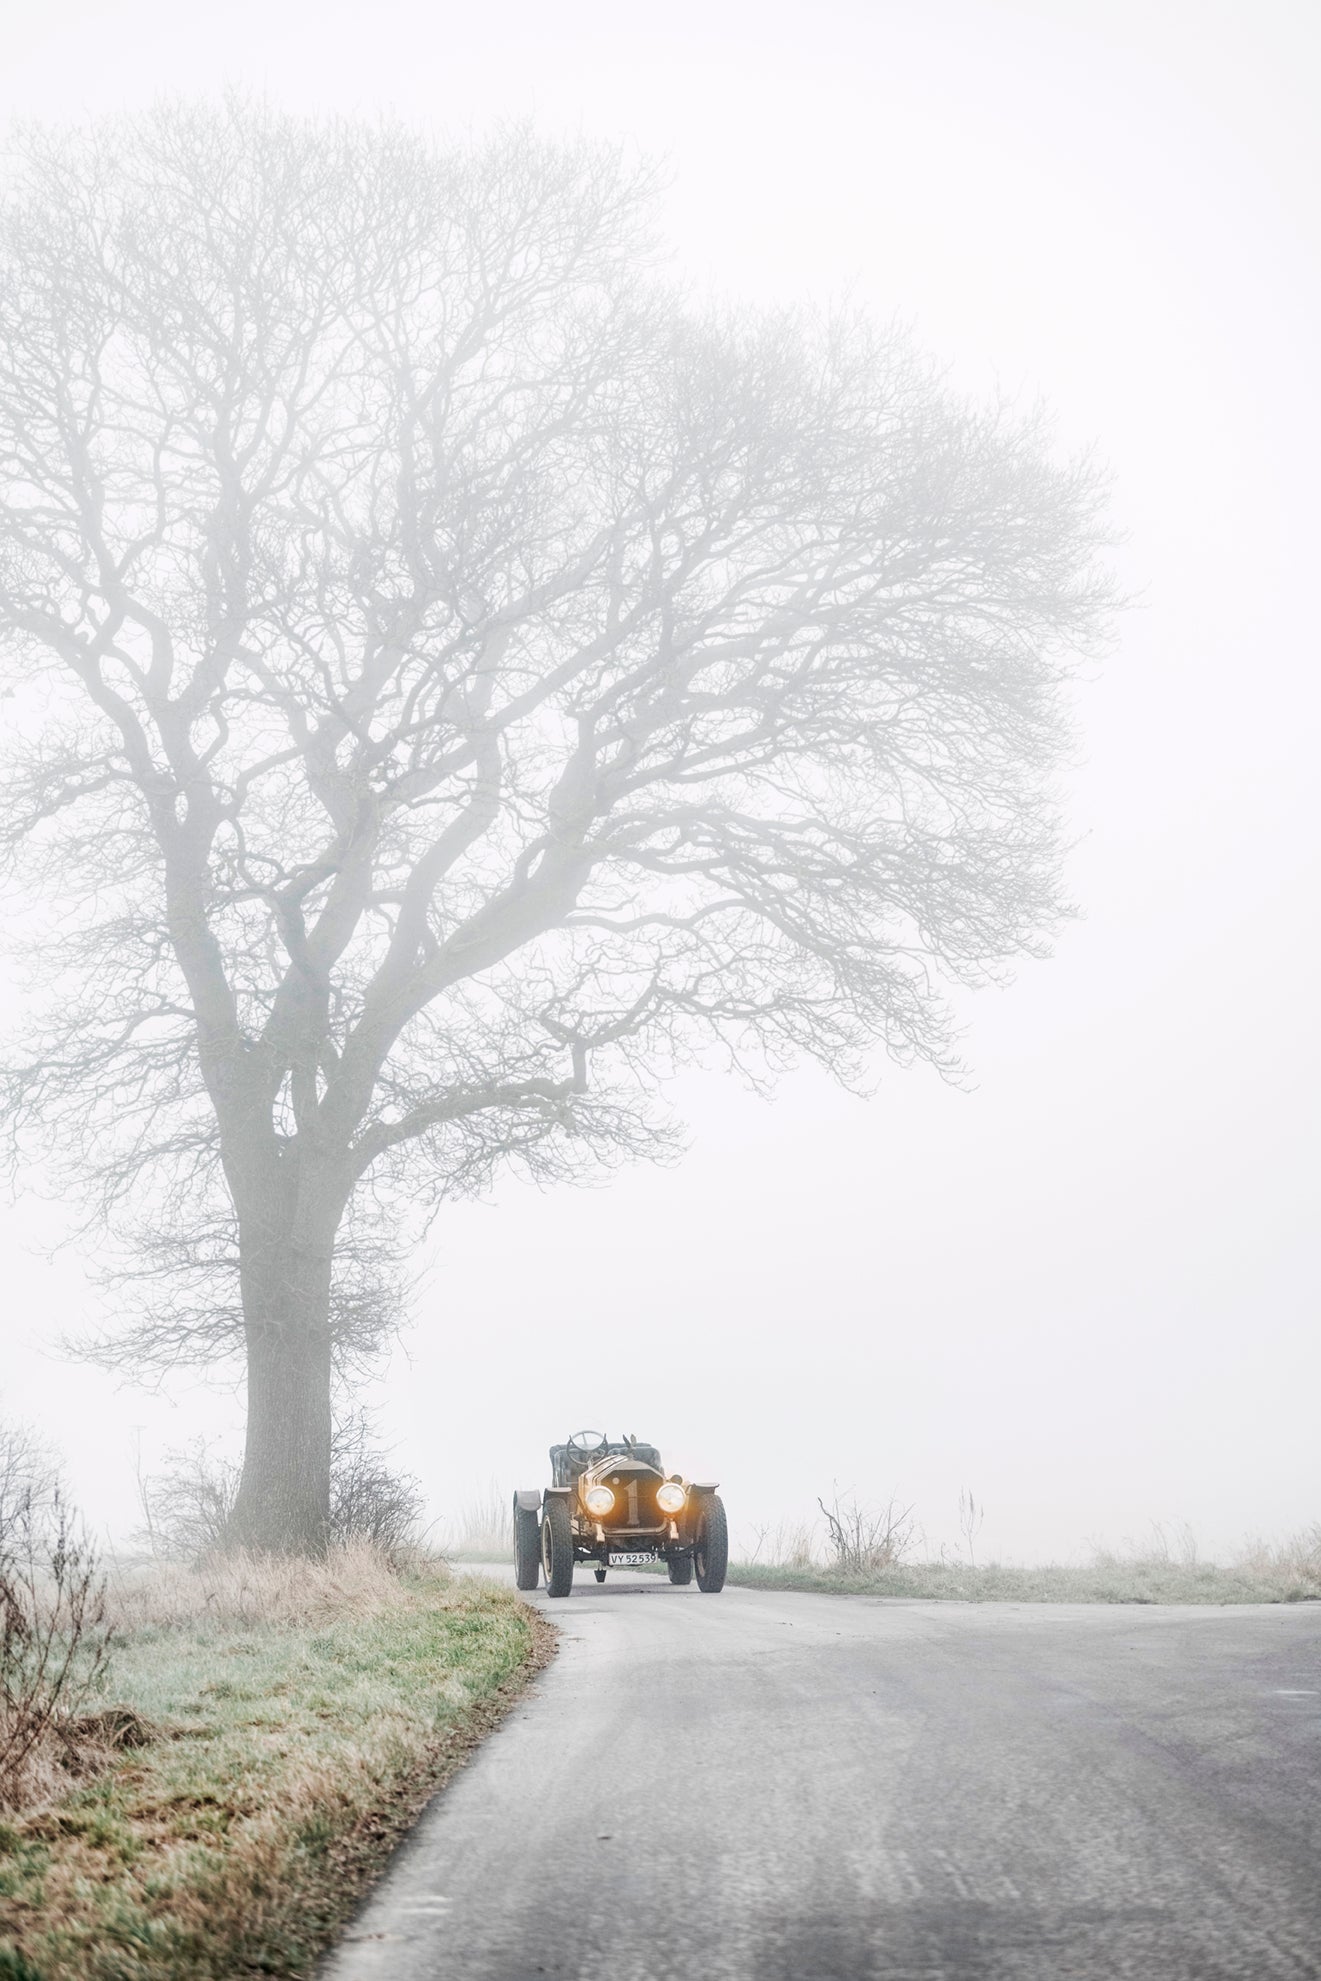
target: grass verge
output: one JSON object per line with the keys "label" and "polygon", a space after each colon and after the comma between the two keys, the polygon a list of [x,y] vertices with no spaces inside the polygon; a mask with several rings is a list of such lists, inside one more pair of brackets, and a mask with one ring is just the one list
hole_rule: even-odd
{"label": "grass verge", "polygon": [[[861,1574],[822,1564],[729,1563],[728,1585],[772,1591],[862,1595],[889,1598],[977,1602],[1224,1605],[1321,1601],[1321,1562],[1247,1561],[1228,1565],[1178,1561],[1161,1556],[1099,1556],[1086,1566],[990,1564],[974,1566],[952,1562],[904,1562]],[[457,1558],[486,1562],[510,1558],[493,1548]],[[627,1573],[665,1576],[664,1563],[639,1564]]]}
{"label": "grass verge", "polygon": [[549,1657],[554,1634],[539,1616],[502,1589],[422,1567],[405,1576],[351,1560],[320,1569],[230,1568],[215,1587],[184,1573],[133,1580],[119,1592],[126,1633],[115,1657],[108,1709],[88,1731],[96,1769],[45,1805],[0,1819],[0,1981],[234,1981],[234,1977],[306,1977],[430,1795],[451,1775]]}
{"label": "grass verge", "polygon": [[1101,1557],[1087,1566],[1018,1566],[994,1563],[976,1567],[951,1563],[902,1563],[867,1574],[848,1574],[832,1568],[731,1563],[727,1578],[731,1585],[772,1590],[844,1593],[897,1598],[990,1602],[1152,1604],[1238,1604],[1321,1600],[1321,1573],[1284,1566],[1271,1570],[1246,1564],[1225,1566],[1147,1558]]}

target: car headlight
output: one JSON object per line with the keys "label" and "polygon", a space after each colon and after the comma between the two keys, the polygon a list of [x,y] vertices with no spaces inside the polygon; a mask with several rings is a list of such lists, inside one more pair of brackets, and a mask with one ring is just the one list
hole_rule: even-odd
{"label": "car headlight", "polygon": [[611,1512],[615,1502],[615,1496],[611,1489],[602,1485],[597,1485],[589,1488],[585,1495],[585,1505],[589,1513],[599,1517]]}
{"label": "car headlight", "polygon": [[685,1488],[677,1483],[667,1482],[657,1490],[656,1501],[658,1508],[663,1512],[670,1515],[677,1514],[684,1506],[686,1498]]}

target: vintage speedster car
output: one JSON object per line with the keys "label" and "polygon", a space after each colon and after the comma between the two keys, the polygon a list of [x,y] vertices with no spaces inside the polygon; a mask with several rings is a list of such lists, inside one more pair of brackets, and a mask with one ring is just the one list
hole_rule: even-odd
{"label": "vintage speedster car", "polygon": [[695,1578],[700,1591],[716,1594],[724,1585],[728,1555],[727,1517],[714,1482],[686,1482],[678,1474],[665,1475],[657,1448],[630,1436],[613,1443],[603,1434],[585,1430],[550,1448],[552,1482],[546,1489],[517,1491],[513,1509],[516,1579],[519,1590],[536,1589],[543,1569],[550,1597],[569,1595],[576,1561],[592,1562],[597,1582],[604,1582],[609,1567],[664,1560],[672,1583],[686,1586]]}

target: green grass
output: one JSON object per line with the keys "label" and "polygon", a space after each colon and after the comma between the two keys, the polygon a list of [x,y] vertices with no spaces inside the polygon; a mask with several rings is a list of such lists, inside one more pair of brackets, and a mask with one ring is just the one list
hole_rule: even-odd
{"label": "green grass", "polygon": [[146,1725],[146,1744],[101,1756],[102,1766],[55,1800],[0,1820],[0,1981],[232,1981],[238,1976],[306,1977],[429,1794],[454,1770],[548,1654],[549,1628],[508,1593],[475,1580],[449,1581],[432,1570],[344,1596],[337,1610],[334,1589],[305,1615],[263,1615],[249,1583],[238,1615],[137,1622],[116,1656],[108,1698],[131,1707]]}

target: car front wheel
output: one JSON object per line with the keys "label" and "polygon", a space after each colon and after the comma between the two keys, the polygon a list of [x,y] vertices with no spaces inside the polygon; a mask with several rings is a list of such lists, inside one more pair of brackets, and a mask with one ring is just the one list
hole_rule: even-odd
{"label": "car front wheel", "polygon": [[567,1597],[571,1590],[574,1566],[572,1526],[568,1507],[560,1497],[549,1497],[544,1503],[541,1527],[541,1543],[542,1561],[545,1571],[548,1595],[553,1598]]}
{"label": "car front wheel", "polygon": [[698,1586],[703,1593],[719,1593],[724,1586],[728,1562],[728,1535],[726,1513],[719,1496],[712,1495],[707,1499],[700,1518],[694,1551],[694,1564]]}

